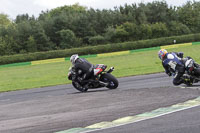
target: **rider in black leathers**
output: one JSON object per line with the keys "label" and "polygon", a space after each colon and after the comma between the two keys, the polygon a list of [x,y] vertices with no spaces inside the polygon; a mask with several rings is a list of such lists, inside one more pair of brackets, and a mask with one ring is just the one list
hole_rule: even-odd
{"label": "rider in black leathers", "polygon": [[[94,68],[93,64],[89,63],[86,59],[82,58],[79,57],[78,54],[75,54],[71,56],[70,60],[76,73],[77,73],[79,78],[78,78],[80,82],[82,82],[89,80],[94,73],[93,68]],[[86,84],[84,84],[84,87],[87,88],[87,83],[87,82],[85,82]]]}

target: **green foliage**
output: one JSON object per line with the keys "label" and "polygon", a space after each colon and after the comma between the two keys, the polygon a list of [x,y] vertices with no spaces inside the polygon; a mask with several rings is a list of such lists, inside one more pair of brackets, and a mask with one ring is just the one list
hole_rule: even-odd
{"label": "green foliage", "polygon": [[[50,86],[54,85],[71,83],[71,81],[67,80],[67,71],[71,64],[68,60],[66,62],[62,62],[45,64],[30,66],[19,66],[3,68],[0,68],[0,92],[5,91],[18,90],[22,89],[35,88],[46,86]],[[108,67],[114,66],[115,70],[112,74],[117,77],[122,77],[134,75],[148,74],[152,73],[163,72],[164,70],[162,66],[161,62],[157,55],[157,50],[151,50],[153,51],[138,52],[134,52],[130,54],[115,56],[105,57],[101,57],[87,58],[93,64],[105,63]],[[199,53],[200,52],[196,49],[200,49],[200,45],[195,45],[191,46],[173,49],[173,51],[183,51],[185,56],[191,56],[195,61],[200,62]],[[167,51],[172,52],[172,48]]]}
{"label": "green foliage", "polygon": [[123,30],[123,26],[119,26],[116,28],[116,32],[115,37],[118,41],[122,42],[128,40],[129,33],[124,29]]}
{"label": "green foliage", "polygon": [[89,44],[94,45],[101,44],[105,43],[105,38],[103,36],[99,35],[89,38]]}
{"label": "green foliage", "polygon": [[11,21],[7,14],[0,14],[0,47],[1,51],[0,55],[10,55],[15,54],[37,52],[57,50],[80,47],[91,45],[96,45],[106,43],[118,43],[130,41],[136,41],[164,37],[189,34],[200,33],[200,2],[193,1],[187,2],[185,5],[177,7],[168,5],[166,1],[154,1],[150,3],[129,4],[122,5],[111,10],[103,9],[102,10],[84,7],[78,4],[79,3],[69,6],[64,6],[53,9],[52,10],[42,11],[38,18],[24,14],[18,15],[14,21]]}
{"label": "green foliage", "polygon": [[168,28],[170,32],[170,35],[177,35],[190,34],[191,32],[189,28],[184,24],[183,24],[179,22],[173,21],[169,24],[169,28]]}
{"label": "green foliage", "polygon": [[200,2],[192,1],[194,2],[188,1],[183,7],[179,7],[177,13],[178,11],[179,21],[182,23],[186,25],[190,28],[191,31],[196,32],[199,30],[200,26],[200,13],[199,15],[200,9]]}
{"label": "green foliage", "polygon": [[168,36],[168,30],[166,24],[159,22],[161,23],[156,23],[152,25],[152,32],[153,36],[151,37],[156,38]]}
{"label": "green foliage", "polygon": [[28,53],[29,52],[36,52],[37,50],[37,45],[35,40],[33,36],[30,36],[27,41],[26,44]]}
{"label": "green foliage", "polygon": [[127,40],[132,40],[130,41],[137,40],[138,40],[138,33],[139,33],[137,25],[133,23],[127,22],[123,24],[119,27],[122,29],[127,33],[128,33],[126,39]]}
{"label": "green foliage", "polygon": [[0,29],[2,27],[6,27],[12,23],[8,17],[8,15],[0,13]]}
{"label": "green foliage", "polygon": [[53,9],[49,12],[50,16],[58,16],[64,12],[74,13],[79,12],[77,13],[85,12],[86,11],[86,7],[81,6],[77,3],[71,6],[64,6]]}
{"label": "green foliage", "polygon": [[[173,40],[176,40],[177,43],[184,43],[189,42],[200,41],[200,34],[189,34],[191,35],[176,36],[147,40],[136,41],[120,43],[109,44],[105,45],[89,46],[80,48],[76,48],[63,50],[59,50],[43,52],[37,52],[33,53],[21,54],[10,56],[0,56],[0,65],[5,64],[15,63],[20,62],[24,62],[38,60],[50,59],[54,58],[69,57],[73,54],[86,55],[91,54],[95,54],[102,53],[119,51],[130,50],[145,48],[156,47],[156,46],[167,45],[173,44]],[[2,45],[0,43],[0,51]]]}
{"label": "green foliage", "polygon": [[152,38],[152,29],[150,24],[144,24],[140,25],[140,26],[139,30],[140,29],[138,33],[139,35],[138,36],[140,40],[143,39],[148,39]]}
{"label": "green foliage", "polygon": [[25,21],[31,21],[35,20],[35,17],[34,16],[30,17],[29,16],[28,14],[24,14],[20,15],[17,15],[16,20],[15,18],[15,23],[17,23],[17,24],[22,22]]}
{"label": "green foliage", "polygon": [[113,27],[109,26],[106,30],[106,33],[104,35],[105,40],[109,42],[113,42],[111,43],[118,41],[115,39],[116,33],[116,29]]}
{"label": "green foliage", "polygon": [[152,3],[148,3],[147,5],[147,9],[146,13],[148,22],[153,23],[157,23],[159,22],[166,23],[171,20],[169,20],[168,7],[168,3],[167,5],[166,1],[153,1]]}
{"label": "green foliage", "polygon": [[44,30],[41,25],[41,24],[36,22],[36,24],[35,22],[32,26],[32,28],[31,32],[32,30],[32,35],[34,38],[37,46],[37,50],[40,51],[46,51],[53,50],[55,46],[54,43],[51,42],[49,37],[46,35]]}
{"label": "green foliage", "polygon": [[76,45],[76,38],[74,32],[70,30],[62,30],[57,33],[59,33],[61,37],[61,41],[60,46],[62,49],[70,48],[74,46],[72,45]]}

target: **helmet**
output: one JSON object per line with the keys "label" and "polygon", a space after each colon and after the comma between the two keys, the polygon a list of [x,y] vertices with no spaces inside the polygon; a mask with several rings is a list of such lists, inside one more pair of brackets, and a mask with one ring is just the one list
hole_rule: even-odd
{"label": "helmet", "polygon": [[76,60],[79,58],[78,54],[75,54],[71,56],[70,59],[71,63],[74,65]]}
{"label": "helmet", "polygon": [[168,53],[167,50],[163,49],[161,49],[160,51],[159,49],[158,55],[161,60],[162,60],[164,56]]}

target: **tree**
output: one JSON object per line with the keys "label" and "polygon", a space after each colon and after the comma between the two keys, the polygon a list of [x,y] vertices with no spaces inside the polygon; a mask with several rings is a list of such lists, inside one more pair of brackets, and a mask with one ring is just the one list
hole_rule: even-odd
{"label": "tree", "polygon": [[192,32],[199,32],[200,30],[199,31],[200,25],[200,13],[199,15],[200,9],[200,2],[197,2],[193,1],[195,2],[188,1],[183,7],[179,7],[177,11],[178,13],[179,22],[183,23],[184,24],[189,27]]}
{"label": "tree", "polygon": [[159,22],[163,22],[167,23],[169,21],[168,18],[169,18],[168,15],[168,3],[167,5],[166,1],[153,1],[152,3],[148,3],[147,6],[146,14],[148,22],[152,24],[153,23]]}
{"label": "tree", "polygon": [[139,3],[138,5],[139,5],[137,9],[136,10],[136,19],[135,17],[136,21],[136,24],[146,24],[148,22],[147,19],[146,12],[147,14],[148,10],[147,6],[143,3]]}
{"label": "tree", "polygon": [[81,6],[80,7],[79,3],[76,3],[76,4],[69,6],[67,6],[67,5],[56,8],[51,10],[49,13],[51,17],[55,16],[59,16],[61,14],[65,12],[66,13],[79,13],[86,12],[87,7]]}
{"label": "tree", "polygon": [[152,24],[152,37],[155,38],[163,37],[168,36],[168,30],[166,24],[159,22],[161,23],[158,23]]}
{"label": "tree", "polygon": [[136,24],[134,23],[126,22],[122,24],[122,28],[128,33],[128,39],[126,40],[133,40],[131,41],[135,40],[138,40],[138,29]]}
{"label": "tree", "polygon": [[150,24],[141,24],[139,27],[138,33],[139,35],[138,36],[140,40],[144,39],[148,39],[152,38],[152,29]]}
{"label": "tree", "polygon": [[186,34],[195,33],[200,31],[200,2],[192,1],[194,2],[188,2],[184,5],[179,7],[171,6],[169,7],[166,1],[155,1],[150,3],[128,4],[110,9],[97,9],[89,8],[79,5],[78,3],[70,6],[64,6],[53,9],[52,10],[42,11],[39,18],[31,17],[27,14],[18,15],[14,21],[10,20],[7,14],[0,14],[0,48],[1,54],[10,54],[41,51],[44,51],[77,47],[88,45],[95,45],[103,43],[115,43],[127,41],[131,41],[154,38]]}
{"label": "tree", "polygon": [[17,36],[18,32],[17,33],[16,26],[13,24],[9,25],[8,27],[4,27],[0,28],[0,42],[2,45],[1,49],[2,48],[4,48],[5,52],[3,53],[6,55],[12,54],[19,53],[21,45],[20,47],[20,45],[17,40]]}
{"label": "tree", "polygon": [[9,20],[8,15],[4,14],[1,13],[0,16],[0,27],[6,27],[12,23],[10,19]]}
{"label": "tree", "polygon": [[37,45],[35,40],[33,36],[30,36],[26,42],[27,49],[26,47],[27,51],[28,52],[37,52]]}
{"label": "tree", "polygon": [[124,41],[136,40],[140,39],[138,37],[138,29],[136,24],[128,22],[126,22],[121,25],[116,27],[115,38],[116,39],[117,39],[123,42]]}
{"label": "tree", "polygon": [[27,14],[23,14],[21,15],[17,15],[16,20],[15,18],[15,23],[17,23],[17,24],[22,22],[30,20],[29,19],[29,15]]}
{"label": "tree", "polygon": [[37,49],[40,51],[44,51],[53,50],[55,48],[55,44],[51,42],[48,36],[46,35],[44,30],[40,23],[37,22],[33,24],[32,27],[32,34],[31,34],[34,38],[37,45]]}
{"label": "tree", "polygon": [[4,55],[9,55],[16,54],[18,49],[19,49],[17,44],[13,38],[14,37],[10,36],[7,35],[5,36],[4,37],[0,39],[1,51],[2,51]]}
{"label": "tree", "polygon": [[116,42],[117,40],[115,38],[116,34],[116,30],[113,26],[109,26],[106,30],[105,34],[104,35],[105,40],[109,42]]}
{"label": "tree", "polygon": [[26,44],[27,45],[26,43],[30,35],[31,37],[32,33],[32,29],[31,25],[28,21],[24,21],[22,22],[17,24],[16,27],[16,33],[17,31],[16,39],[17,37],[16,41],[20,46],[20,51],[23,50],[23,51],[27,51],[26,47],[27,48]]}
{"label": "tree", "polygon": [[124,26],[118,26],[116,29],[115,39],[121,42],[128,41],[129,35],[129,33],[122,27]]}
{"label": "tree", "polygon": [[89,38],[89,44],[94,45],[101,44],[105,43],[105,38],[103,36],[99,35]]}
{"label": "tree", "polygon": [[181,22],[172,21],[169,25],[169,29],[168,27],[171,36],[175,36],[173,35],[178,36],[176,35],[190,34],[191,32],[189,28],[184,24],[180,23]]}
{"label": "tree", "polygon": [[59,33],[61,37],[61,41],[60,46],[62,49],[70,48],[74,46],[75,44],[76,46],[76,37],[74,33],[72,32],[74,31],[68,30],[62,30],[57,33]]}

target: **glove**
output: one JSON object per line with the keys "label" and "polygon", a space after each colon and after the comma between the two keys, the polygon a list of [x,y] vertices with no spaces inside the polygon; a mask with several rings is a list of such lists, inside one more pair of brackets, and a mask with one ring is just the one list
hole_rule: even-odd
{"label": "glove", "polygon": [[183,52],[179,52],[178,55],[180,58],[183,58],[183,54],[185,54]]}
{"label": "glove", "polygon": [[167,74],[168,76],[172,76],[172,73],[168,72]]}
{"label": "glove", "polygon": [[82,74],[82,70],[79,69],[78,71],[78,75],[81,75]]}

